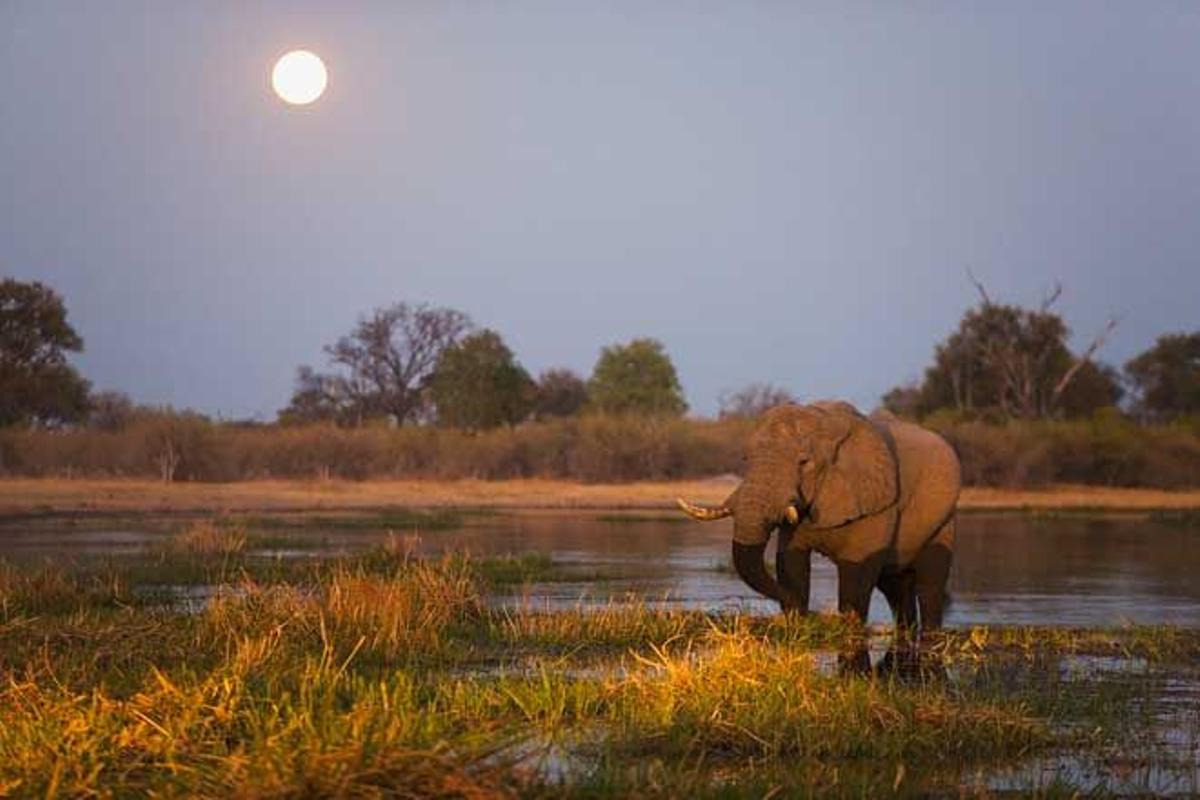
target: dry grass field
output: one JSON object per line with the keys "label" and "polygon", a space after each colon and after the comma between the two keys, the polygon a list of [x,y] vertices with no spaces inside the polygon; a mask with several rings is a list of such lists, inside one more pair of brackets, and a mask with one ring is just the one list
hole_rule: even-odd
{"label": "dry grass field", "polygon": [[[165,483],[143,480],[0,479],[0,514],[7,515],[47,512],[179,512],[347,510],[394,506],[535,509],[579,508],[596,509],[672,509],[674,497],[681,496],[712,504],[721,501],[736,483],[731,477],[710,480],[613,484],[586,484],[559,480],[455,481],[253,481],[226,483]],[[1057,486],[1041,490],[965,489],[959,505],[962,510],[1041,510],[1133,512],[1200,508],[1200,490],[1173,491],[1085,486]]]}

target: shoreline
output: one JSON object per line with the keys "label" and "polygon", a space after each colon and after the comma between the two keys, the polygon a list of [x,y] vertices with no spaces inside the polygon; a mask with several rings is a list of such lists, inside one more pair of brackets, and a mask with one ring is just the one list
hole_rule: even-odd
{"label": "shoreline", "polygon": [[[298,513],[309,511],[368,511],[391,507],[520,510],[658,511],[675,510],[674,498],[681,495],[695,502],[714,504],[721,502],[737,483],[736,477],[728,476],[703,480],[609,484],[585,484],[567,481],[531,479],[498,481],[466,480],[281,481],[271,480],[224,483],[173,483],[127,479],[0,479],[0,517],[110,514],[136,512],[182,514],[263,512]],[[1024,490],[966,487],[959,501],[961,513],[992,512],[1023,513],[1060,512],[1087,514],[1138,514],[1168,511],[1186,512],[1200,509],[1200,489],[1173,491],[1073,485]]]}

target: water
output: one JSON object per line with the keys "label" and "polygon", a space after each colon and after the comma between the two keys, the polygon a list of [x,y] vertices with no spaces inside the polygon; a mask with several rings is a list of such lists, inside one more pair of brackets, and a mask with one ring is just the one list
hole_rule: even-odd
{"label": "water", "polygon": [[[968,515],[961,518],[950,588],[953,599],[946,619],[948,626],[1017,625],[1100,627],[1139,623],[1200,627],[1200,529],[1130,518],[1040,519],[1010,515]],[[394,533],[419,536],[418,551],[431,555],[466,550],[481,556],[537,552],[552,557],[557,580],[528,585],[499,600],[553,609],[634,596],[651,604],[772,614],[777,608],[748,589],[729,567],[729,522],[699,523],[666,514],[600,516],[595,512],[532,512],[469,518],[469,525],[455,530]],[[1116,750],[1054,752],[960,777],[961,790],[983,793],[1052,790],[1062,780],[1087,791],[1119,794],[1197,794],[1200,790],[1200,669],[1178,665],[1162,670],[1137,659],[1064,656],[1058,664],[1076,683],[1122,679],[1152,681],[1147,725]],[[80,555],[128,556],[163,540],[164,534],[140,531],[84,529],[42,522],[33,527],[10,523],[0,531],[0,558],[22,561]],[[249,555],[266,558],[298,558],[352,553],[384,541],[390,533],[382,530],[316,530],[308,525],[291,530],[271,530],[272,541]],[[813,559],[813,609],[832,610],[836,603],[836,574],[831,564],[819,556]],[[209,586],[166,586],[157,588],[189,612],[202,608],[216,589]],[[576,762],[568,747],[533,752],[544,761],[537,768],[553,779]],[[876,593],[869,620],[890,623],[886,601]],[[1013,681],[1046,680],[1031,667],[1012,667]],[[837,663],[834,653],[817,653],[818,664],[832,671]],[[887,641],[879,641],[872,655],[876,663]]]}
{"label": "water", "polygon": [[[994,625],[1112,626],[1130,623],[1200,627],[1200,530],[1139,519],[1042,520],[1010,515],[967,515],[960,519],[950,591],[953,598],[945,620],[949,626]],[[671,604],[710,609],[739,609],[768,613],[775,605],[757,596],[729,569],[729,523],[700,523],[640,519],[618,522],[555,513],[504,517],[481,527],[427,534],[421,548],[430,553],[463,548],[479,554],[538,552],[549,554],[555,561],[619,576],[603,583],[551,583],[529,587],[529,599],[554,606],[589,598],[597,600],[634,594]],[[811,607],[819,611],[836,609],[836,570],[825,558],[814,555]],[[872,599],[870,621],[891,622],[886,600],[877,592]]]}
{"label": "water", "polygon": [[[1076,519],[1037,519],[1013,515],[966,515],[961,518],[950,584],[952,599],[945,623],[951,626],[992,625],[1111,626],[1134,623],[1200,627],[1200,529],[1130,518]],[[551,608],[636,595],[653,603],[709,609],[773,613],[774,605],[750,591],[729,568],[729,522],[700,523],[665,514],[598,516],[596,512],[530,512],[473,518],[464,528],[420,533],[420,551],[430,554],[467,549],[478,556],[542,552],[581,578],[526,586],[522,601]],[[10,524],[0,532],[0,558],[37,558],[63,555],[135,552],[162,538],[161,534],[48,526],[43,523],[32,529]],[[287,557],[350,552],[381,542],[388,534],[381,530],[314,530],[276,531],[318,548],[275,546],[269,554]],[[828,560],[814,555],[811,608],[830,611],[836,607],[836,572]],[[891,621],[885,600],[877,592],[872,601],[870,620],[881,624]]]}

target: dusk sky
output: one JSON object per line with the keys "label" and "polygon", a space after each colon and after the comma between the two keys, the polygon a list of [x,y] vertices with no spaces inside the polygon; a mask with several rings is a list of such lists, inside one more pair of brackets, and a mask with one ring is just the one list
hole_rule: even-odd
{"label": "dusk sky", "polygon": [[[562,365],[588,375],[603,345],[649,335],[665,342],[695,413],[713,414],[721,390],[772,381],[807,399],[841,396],[869,410],[890,386],[916,379],[975,296],[968,267],[999,300],[1033,305],[1061,280],[1060,310],[1083,346],[1116,314],[1122,320],[1099,358],[1119,365],[1166,332],[1200,328],[1200,2],[795,3],[763,2],[217,2],[2,0],[0,4],[0,275],[45,281],[62,293],[87,349],[75,362],[98,389],[123,389],[137,401],[266,420],[287,403],[298,364],[325,365],[321,350],[372,308],[402,300],[454,307],[501,334],[531,373]],[[329,68],[329,90],[310,107],[288,107],[271,91],[270,72],[277,57],[296,47],[315,51]]]}

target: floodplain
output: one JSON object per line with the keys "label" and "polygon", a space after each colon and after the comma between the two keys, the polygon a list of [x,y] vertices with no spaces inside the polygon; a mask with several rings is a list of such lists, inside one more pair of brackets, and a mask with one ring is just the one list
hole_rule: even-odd
{"label": "floodplain", "polygon": [[[240,796],[679,797],[946,795],[1196,794],[1200,786],[1200,594],[1193,585],[1195,521],[1185,513],[1166,517],[975,513],[964,516],[946,633],[917,651],[896,643],[880,597],[865,628],[832,614],[832,572],[819,562],[814,573],[814,616],[787,619],[753,596],[728,569],[724,528],[685,521],[660,509],[525,510],[393,507],[197,513],[9,514],[0,526],[0,791],[14,796],[136,795]],[[865,649],[872,666],[865,672],[846,668]],[[1003,552],[1011,569],[994,566]]]}

